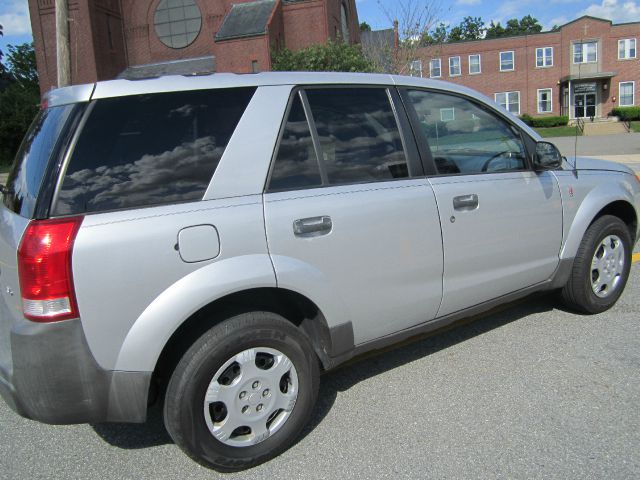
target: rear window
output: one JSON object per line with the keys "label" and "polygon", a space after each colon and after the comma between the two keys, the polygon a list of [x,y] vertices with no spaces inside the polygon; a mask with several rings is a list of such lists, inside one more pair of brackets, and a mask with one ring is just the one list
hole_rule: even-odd
{"label": "rear window", "polygon": [[32,218],[40,190],[52,155],[56,154],[62,137],[61,132],[71,116],[75,105],[65,105],[42,110],[38,113],[24,139],[16,156],[15,161],[7,179],[6,192],[3,198],[4,205],[12,211],[26,218]]}
{"label": "rear window", "polygon": [[256,88],[208,90],[152,94],[99,100],[93,105],[69,163],[53,209],[53,215],[79,214],[191,201],[201,199],[232,135]]}

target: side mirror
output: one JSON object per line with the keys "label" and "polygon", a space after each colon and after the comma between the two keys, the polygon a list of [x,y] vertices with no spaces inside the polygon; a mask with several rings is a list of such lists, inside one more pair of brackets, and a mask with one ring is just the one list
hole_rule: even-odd
{"label": "side mirror", "polygon": [[536,170],[545,170],[558,168],[562,163],[562,155],[554,144],[545,141],[541,141],[536,143],[536,148],[534,161]]}

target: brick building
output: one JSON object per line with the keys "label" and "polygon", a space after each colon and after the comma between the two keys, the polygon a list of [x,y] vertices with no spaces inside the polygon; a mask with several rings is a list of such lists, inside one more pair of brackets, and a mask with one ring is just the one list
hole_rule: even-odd
{"label": "brick building", "polygon": [[[271,69],[270,50],[284,46],[294,50],[339,37],[350,42],[359,42],[359,29],[355,0],[69,0],[69,17],[72,84],[86,83],[123,76],[131,78],[170,73],[188,73],[227,72],[246,73]],[[56,85],[55,0],[29,0],[29,6],[41,89],[44,93]]]}
{"label": "brick building", "polygon": [[637,48],[640,35],[640,22],[620,24],[589,16],[584,16],[562,26],[556,31],[522,36],[451,43],[419,50],[417,61],[411,63],[413,74],[440,79],[464,85],[479,91],[490,97],[513,113],[520,115],[526,113],[534,116],[567,115],[572,119],[579,117],[606,117],[615,106],[640,105],[640,62]]}

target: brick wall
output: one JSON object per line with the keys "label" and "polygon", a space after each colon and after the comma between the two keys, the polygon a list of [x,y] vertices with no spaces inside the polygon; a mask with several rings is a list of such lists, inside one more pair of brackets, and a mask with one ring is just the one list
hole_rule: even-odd
{"label": "brick wall", "polygon": [[[568,88],[567,82],[561,83],[561,79],[570,75],[618,72],[611,80],[605,79],[587,80],[597,82],[597,116],[606,116],[619,102],[618,84],[623,81],[635,81],[636,105],[640,103],[638,93],[640,86],[640,54],[631,60],[618,60],[618,38],[636,38],[637,48],[640,47],[640,23],[613,26],[610,22],[588,17],[583,17],[562,27],[559,32],[549,32],[533,35],[455,43],[418,50],[418,58],[423,61],[423,76],[429,77],[429,61],[434,58],[441,58],[441,79],[473,88],[493,99],[496,92],[520,91],[520,112],[537,116],[561,114],[561,100],[562,90]],[[572,43],[586,40],[599,41],[598,64],[573,64]],[[537,90],[548,88],[552,89],[552,112],[544,114],[538,112]],[[553,47],[553,67],[536,67],[536,48]],[[515,71],[500,72],[500,51],[514,51]],[[449,76],[449,57],[461,56],[461,76]],[[481,55],[481,74],[469,74],[469,55]]]}

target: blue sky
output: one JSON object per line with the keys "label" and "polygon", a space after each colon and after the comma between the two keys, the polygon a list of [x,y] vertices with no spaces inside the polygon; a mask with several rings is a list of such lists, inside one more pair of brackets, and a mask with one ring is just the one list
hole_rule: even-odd
{"label": "blue sky", "polygon": [[[623,22],[640,21],[640,0],[436,0],[432,3],[425,0],[402,0],[416,4],[434,4],[438,13],[437,18],[447,24],[456,25],[466,16],[479,16],[487,22],[491,20],[504,22],[511,18],[524,16],[530,14],[539,20],[545,29],[549,29],[555,24],[562,24],[585,14],[609,19],[617,23]],[[0,0],[0,24],[4,26],[4,37],[0,37],[0,50],[6,53],[8,44],[19,44],[31,40],[31,29],[27,4],[27,0]],[[392,12],[397,4],[396,0],[356,0],[360,21],[367,21],[374,29],[387,28],[391,25],[384,10]]]}
{"label": "blue sky", "polygon": [[[504,23],[511,18],[521,18],[528,14],[538,19],[545,29],[550,29],[555,24],[561,25],[585,14],[608,19],[616,23],[640,21],[640,0],[436,0],[432,2],[417,0],[402,0],[407,4],[435,4],[439,13],[437,17],[446,24],[457,24],[466,16],[480,17],[487,23],[492,20]],[[385,11],[393,11],[397,0],[356,0],[360,21],[366,21],[375,29],[387,28],[391,26]]]}

